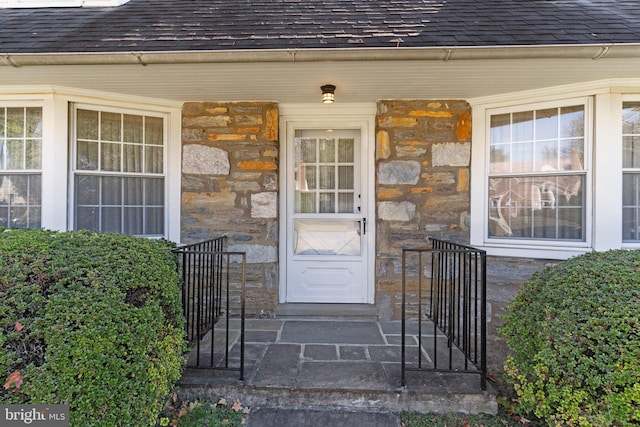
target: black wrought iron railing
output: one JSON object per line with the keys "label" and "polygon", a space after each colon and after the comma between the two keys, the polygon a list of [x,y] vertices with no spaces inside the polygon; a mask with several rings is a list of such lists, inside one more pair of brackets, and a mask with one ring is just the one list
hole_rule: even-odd
{"label": "black wrought iron railing", "polygon": [[[486,290],[486,252],[472,247],[431,238],[432,247],[427,249],[404,249],[402,256],[402,326],[401,385],[405,385],[406,371],[430,371],[480,374],[481,389],[486,390],[486,331],[487,313]],[[407,323],[418,329],[415,333],[419,346],[407,346]],[[430,349],[426,355],[423,351],[424,347]],[[408,348],[418,353],[408,354]]]}
{"label": "black wrought iron railing", "polygon": [[[178,267],[182,282],[182,302],[186,325],[187,337],[191,351],[187,363],[187,367],[215,369],[238,370],[242,381],[244,375],[245,286],[245,273],[246,255],[242,252],[226,252],[226,236],[201,242],[182,246],[172,250],[178,257]],[[230,353],[235,345],[240,355]]]}

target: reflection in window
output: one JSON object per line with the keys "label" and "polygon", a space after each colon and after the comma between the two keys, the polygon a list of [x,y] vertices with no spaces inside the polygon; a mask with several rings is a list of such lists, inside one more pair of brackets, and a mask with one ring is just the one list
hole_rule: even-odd
{"label": "reflection in window", "polygon": [[628,242],[640,242],[640,102],[625,102],[623,107],[623,212],[622,233],[623,241]]}
{"label": "reflection in window", "polygon": [[75,206],[75,228],[137,235],[164,236],[164,123],[162,118],[157,117],[81,109],[76,109]]}
{"label": "reflection in window", "polygon": [[41,197],[42,141],[42,107],[19,107],[17,108],[0,108],[0,226],[8,228],[41,228]]}
{"label": "reflection in window", "polygon": [[585,109],[583,105],[492,115],[490,120],[489,187],[489,236],[495,238],[584,240],[585,202],[583,195],[585,184],[584,152],[585,142],[584,124],[585,120]]}

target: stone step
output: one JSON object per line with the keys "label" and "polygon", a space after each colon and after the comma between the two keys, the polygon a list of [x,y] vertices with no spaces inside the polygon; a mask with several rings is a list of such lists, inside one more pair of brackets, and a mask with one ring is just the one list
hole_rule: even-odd
{"label": "stone step", "polygon": [[[254,408],[269,408],[289,410],[326,410],[381,413],[398,413],[404,411],[414,411],[422,413],[446,413],[495,414],[497,410],[496,396],[494,390],[483,392],[459,390],[450,390],[440,382],[430,390],[426,387],[407,387],[403,389],[393,390],[322,388],[297,388],[273,386],[262,386],[234,385],[231,378],[228,383],[217,380],[214,384],[193,378],[184,378],[179,384],[179,395],[181,399],[218,401],[221,397],[230,402],[237,400],[245,407]],[[214,374],[219,377],[219,371]]]}
{"label": "stone step", "polygon": [[277,306],[275,313],[276,319],[303,319],[326,320],[351,320],[374,321],[378,320],[377,306],[371,304],[324,304],[302,303],[284,303]]}

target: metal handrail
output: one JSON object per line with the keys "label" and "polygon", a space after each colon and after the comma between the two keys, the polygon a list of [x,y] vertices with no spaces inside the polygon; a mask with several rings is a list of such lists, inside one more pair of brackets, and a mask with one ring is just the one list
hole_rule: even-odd
{"label": "metal handrail", "polygon": [[[244,376],[245,309],[245,275],[246,253],[225,251],[226,237],[217,238],[178,247],[172,251],[178,256],[178,267],[182,282],[182,302],[186,325],[187,340],[195,352],[195,364],[188,364],[187,367],[215,369],[239,370],[241,381]],[[234,309],[240,317],[240,357],[239,366],[231,367],[230,349],[234,343],[230,334],[230,320]],[[233,257],[240,258],[239,280],[240,284],[239,307],[232,307],[231,283],[232,261]],[[215,361],[215,337],[216,327],[223,318],[224,335],[224,355],[221,363]],[[202,360],[201,355],[205,350],[201,343],[210,332],[211,343],[208,360]]]}
{"label": "metal handrail", "polygon": [[[401,385],[405,386],[405,372],[413,370],[444,372],[473,373],[480,374],[482,390],[486,390],[486,313],[487,309],[486,294],[486,252],[472,247],[437,239],[430,239],[433,247],[422,249],[403,249],[402,258],[402,326]],[[407,283],[407,270],[412,255],[412,267],[417,267],[417,279],[418,361],[415,367],[407,366],[406,351],[406,326],[408,306]],[[438,335],[434,329],[433,340],[434,352],[430,367],[425,366],[424,356],[421,351],[423,336],[423,317],[429,319],[447,340],[448,354],[444,352],[444,364],[438,358]],[[464,354],[463,366],[454,366],[454,346]],[[431,264],[428,277],[424,269],[427,264]]]}

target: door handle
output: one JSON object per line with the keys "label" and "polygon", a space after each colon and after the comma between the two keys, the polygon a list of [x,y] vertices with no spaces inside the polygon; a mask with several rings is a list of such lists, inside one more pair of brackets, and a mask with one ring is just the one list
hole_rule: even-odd
{"label": "door handle", "polygon": [[363,235],[366,234],[366,218],[364,218],[362,219],[363,231]]}

